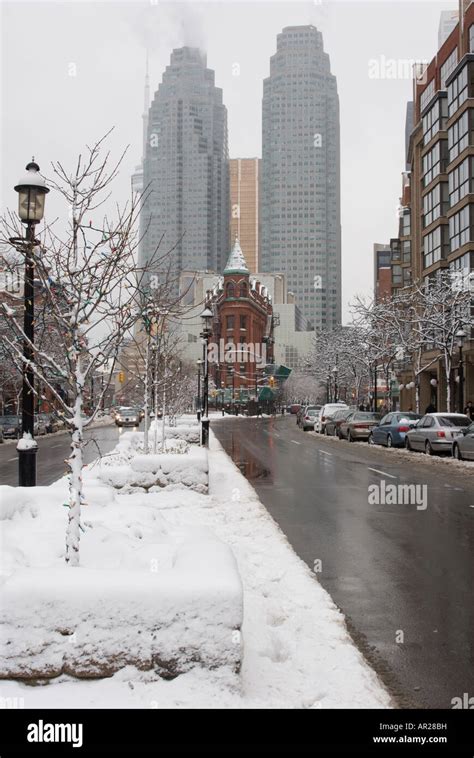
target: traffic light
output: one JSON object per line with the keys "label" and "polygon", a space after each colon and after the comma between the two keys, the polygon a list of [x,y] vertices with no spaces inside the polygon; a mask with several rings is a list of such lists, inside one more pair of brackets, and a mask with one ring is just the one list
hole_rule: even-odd
{"label": "traffic light", "polygon": [[272,389],[273,389],[275,384],[275,380],[273,376],[270,376],[269,380],[269,384]]}
{"label": "traffic light", "polygon": [[119,371],[118,375],[118,379],[120,383],[123,383],[125,380],[125,372],[123,371]]}

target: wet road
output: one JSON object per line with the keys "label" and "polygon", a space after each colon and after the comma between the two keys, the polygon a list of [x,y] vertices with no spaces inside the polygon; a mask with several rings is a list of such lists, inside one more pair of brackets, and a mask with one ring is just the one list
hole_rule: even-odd
{"label": "wet road", "polygon": [[[66,471],[64,460],[69,455],[70,445],[70,435],[66,432],[60,432],[55,434],[37,437],[38,448],[37,459],[37,485],[48,485],[60,478]],[[117,443],[119,435],[119,429],[114,425],[100,426],[85,431],[85,438],[87,442],[84,452],[84,462],[89,463],[113,449]],[[18,459],[15,443],[8,441],[0,445],[0,484],[6,484],[14,486],[18,486]]]}
{"label": "wet road", "polygon": [[[214,422],[212,428],[222,445],[245,474],[299,556],[317,573],[318,578],[344,613],[355,642],[380,675],[401,707],[452,708],[451,699],[465,693],[474,694],[474,489],[472,477],[448,470],[445,465],[430,466],[421,462],[396,458],[397,454],[363,444],[340,443],[297,429],[294,417],[271,419],[232,419]],[[427,484],[427,509],[409,505],[369,504],[368,487],[375,484],[381,489],[384,484]]]}

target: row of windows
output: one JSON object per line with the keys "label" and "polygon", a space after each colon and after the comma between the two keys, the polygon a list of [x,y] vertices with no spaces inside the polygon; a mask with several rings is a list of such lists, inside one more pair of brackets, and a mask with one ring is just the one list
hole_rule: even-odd
{"label": "row of windows", "polygon": [[465,65],[461,71],[448,86],[448,114],[450,118],[468,97],[468,73],[470,70],[470,65]]}
{"label": "row of windows", "polygon": [[472,110],[466,110],[463,114],[448,130],[448,138],[449,160],[451,162],[469,145],[471,128],[470,127],[470,121],[472,117]]}
{"label": "row of windows", "polygon": [[447,106],[446,97],[438,99],[422,119],[423,129],[424,145],[428,144],[433,137],[440,131],[445,129],[447,117]]}
{"label": "row of windows", "polygon": [[450,207],[452,207],[468,194],[474,183],[473,176],[474,162],[472,158],[467,157],[462,163],[449,173],[448,179],[449,185],[449,199]]}
{"label": "row of windows", "polygon": [[446,214],[447,208],[447,185],[445,182],[439,184],[432,190],[423,197],[423,218],[425,227],[429,226],[435,220]]}
{"label": "row of windows", "polygon": [[[226,315],[226,330],[233,330],[235,327],[235,315]],[[240,315],[239,320],[239,329],[247,329],[247,315]],[[241,338],[241,342],[244,338]]]}
{"label": "row of windows", "polygon": [[449,229],[450,249],[451,253],[460,247],[470,241],[470,205],[464,207],[461,211],[449,219]]}
{"label": "row of windows", "polygon": [[423,240],[424,248],[424,268],[428,268],[429,266],[445,257],[443,253],[444,253],[446,245],[446,227],[439,226],[433,231],[426,235]]}
{"label": "row of windows", "polygon": [[447,145],[445,140],[442,140],[435,145],[423,158],[423,184],[425,187],[435,178],[441,173],[445,171],[447,163]]}

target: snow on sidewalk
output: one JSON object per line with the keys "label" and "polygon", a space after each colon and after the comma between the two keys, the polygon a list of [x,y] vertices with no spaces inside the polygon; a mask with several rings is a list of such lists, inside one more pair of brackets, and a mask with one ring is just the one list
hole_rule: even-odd
{"label": "snow on sidewalk", "polygon": [[[207,527],[231,547],[237,560],[244,587],[243,666],[238,675],[229,666],[213,671],[203,667],[196,667],[170,681],[159,679],[154,672],[143,672],[129,666],[107,679],[81,682],[64,675],[47,686],[33,687],[10,681],[0,683],[0,693],[3,698],[23,698],[25,708],[83,707],[132,708],[381,708],[393,706],[388,694],[354,645],[346,630],[343,617],[306,565],[298,558],[254,491],[211,434],[211,448],[209,454],[210,496],[188,491],[185,498],[177,498],[177,493],[171,491],[147,495],[171,524]],[[133,520],[134,502],[143,501],[143,495],[121,496],[130,509],[130,521]]]}

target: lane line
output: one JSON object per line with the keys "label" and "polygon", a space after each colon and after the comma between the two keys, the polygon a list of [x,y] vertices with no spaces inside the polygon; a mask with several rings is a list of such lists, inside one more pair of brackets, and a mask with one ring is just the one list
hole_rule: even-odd
{"label": "lane line", "polygon": [[301,442],[293,440],[290,441],[294,444],[300,445],[301,443]]}
{"label": "lane line", "polygon": [[334,455],[332,453],[322,450],[317,451],[319,452],[326,455],[330,456]]}
{"label": "lane line", "polygon": [[381,474],[384,476],[395,479],[399,477],[387,473],[377,469],[368,467],[368,470]]}
{"label": "lane line", "polygon": [[51,448],[55,448],[62,447],[64,446],[61,444],[55,444],[57,445],[52,445]]}
{"label": "lane line", "polygon": [[14,457],[9,459],[8,458],[7,462],[11,462],[17,460],[17,456]]}

